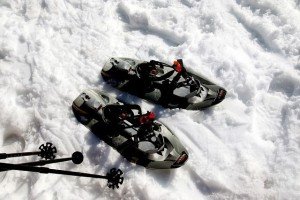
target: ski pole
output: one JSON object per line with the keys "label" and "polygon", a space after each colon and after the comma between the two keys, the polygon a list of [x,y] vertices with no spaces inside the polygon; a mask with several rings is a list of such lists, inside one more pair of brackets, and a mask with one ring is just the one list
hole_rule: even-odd
{"label": "ski pole", "polygon": [[[42,160],[34,162],[20,163],[15,165],[35,166],[40,166],[48,164],[63,162],[71,160],[74,164],[78,164],[82,163],[83,159],[83,157],[82,153],[77,151],[72,154],[72,157],[68,158],[64,158],[51,160]],[[2,169],[4,168],[0,169],[0,173],[2,171],[7,171],[11,169]]]}
{"label": "ski pole", "polygon": [[45,167],[38,167],[22,165],[15,164],[1,163],[0,164],[0,168],[2,168],[10,170],[16,170],[33,172],[46,173],[58,174],[74,176],[85,177],[107,179],[108,183],[107,184],[108,187],[114,189],[115,187],[118,188],[122,184],[124,179],[122,176],[123,172],[119,169],[112,168],[105,176],[103,175],[91,174],[79,172],[60,170],[47,168]]}
{"label": "ski pole", "polygon": [[1,153],[0,155],[0,159],[4,159],[14,157],[29,156],[33,155],[37,155],[41,157],[46,159],[47,160],[53,160],[55,157],[55,153],[57,153],[57,150],[55,146],[53,146],[53,144],[49,142],[45,143],[47,144],[43,144],[39,147],[40,151],[36,152],[31,152],[13,153],[8,153],[10,154],[5,153]]}
{"label": "ski pole", "polygon": [[63,158],[50,160],[42,160],[34,162],[22,163],[18,164],[20,165],[35,166],[40,166],[48,164],[63,162],[72,160],[71,161],[75,164],[79,164],[82,163],[83,159],[83,154],[80,152],[77,151],[72,154],[72,157],[67,158]]}

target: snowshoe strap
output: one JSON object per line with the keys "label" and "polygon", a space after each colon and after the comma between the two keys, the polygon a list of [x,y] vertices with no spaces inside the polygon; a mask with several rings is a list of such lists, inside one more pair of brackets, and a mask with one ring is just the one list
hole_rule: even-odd
{"label": "snowshoe strap", "polygon": [[179,60],[175,60],[173,64],[173,67],[176,72],[180,73],[181,72],[183,67],[182,61],[180,58]]}
{"label": "snowshoe strap", "polygon": [[103,108],[102,113],[102,117],[105,122],[112,124],[117,124],[121,123],[125,120],[127,120],[131,121],[134,119],[134,115],[133,110],[138,110],[139,115],[141,112],[141,108],[137,105],[132,105],[128,104],[122,105],[114,104],[116,105],[108,105]]}
{"label": "snowshoe strap", "polygon": [[145,114],[140,116],[139,119],[140,124],[144,124],[149,122],[153,122],[153,121],[155,118],[155,114],[152,112],[148,112]]}

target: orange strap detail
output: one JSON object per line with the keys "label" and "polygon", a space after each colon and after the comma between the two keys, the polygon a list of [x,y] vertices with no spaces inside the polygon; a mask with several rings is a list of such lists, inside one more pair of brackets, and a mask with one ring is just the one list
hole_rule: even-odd
{"label": "orange strap detail", "polygon": [[173,67],[176,72],[181,72],[182,70],[182,66],[176,59],[173,64]]}

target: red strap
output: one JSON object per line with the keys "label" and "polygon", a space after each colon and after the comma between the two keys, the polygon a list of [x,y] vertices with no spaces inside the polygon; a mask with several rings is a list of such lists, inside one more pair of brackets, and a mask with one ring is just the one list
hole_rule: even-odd
{"label": "red strap", "polygon": [[180,72],[182,71],[182,65],[176,60],[175,59],[173,66],[174,70],[179,73]]}
{"label": "red strap", "polygon": [[151,112],[148,114],[149,121],[150,120],[154,120],[155,118],[155,113]]}
{"label": "red strap", "polygon": [[153,121],[155,118],[155,114],[152,112],[147,112],[146,114],[141,116],[139,119],[140,124],[143,124],[148,122],[149,121]]}

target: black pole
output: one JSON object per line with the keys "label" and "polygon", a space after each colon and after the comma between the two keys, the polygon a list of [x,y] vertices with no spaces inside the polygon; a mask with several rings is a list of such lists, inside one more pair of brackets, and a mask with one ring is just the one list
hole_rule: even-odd
{"label": "black pole", "polygon": [[40,151],[36,152],[31,152],[13,153],[8,153],[10,154],[4,153],[0,153],[0,159],[4,159],[14,157],[19,157],[26,156],[37,155],[41,157],[46,159],[47,160],[53,160],[55,157],[55,153],[57,153],[57,150],[55,146],[53,146],[53,144],[49,142],[45,143],[47,144],[43,144],[39,147]]}
{"label": "black pole", "polygon": [[42,152],[25,152],[21,153],[9,153],[11,154],[1,153],[0,155],[0,159],[4,159],[14,157],[29,156],[34,155],[38,155]]}
{"label": "black pole", "polygon": [[[20,163],[14,165],[29,166],[43,166],[43,165],[55,163],[67,161],[71,160],[73,158],[61,158],[63,159],[49,160],[42,160],[34,162]],[[1,163],[0,166],[0,172],[5,171],[12,170],[14,169],[7,168],[4,166],[6,165],[2,166],[3,163]]]}
{"label": "black pole", "polygon": [[48,168],[44,167],[38,167],[22,165],[15,164],[1,163],[0,164],[0,169],[16,170],[33,172],[46,173],[58,174],[74,176],[85,177],[95,178],[106,179],[108,180],[107,185],[110,188],[114,189],[115,187],[118,188],[122,184],[124,179],[122,176],[123,172],[119,169],[112,168],[106,175],[106,176],[101,175],[84,173],[80,172],[69,171],[53,169]]}
{"label": "black pole", "polygon": [[[35,166],[42,166],[48,164],[63,162],[73,160],[71,161],[75,164],[79,164],[82,163],[83,159],[83,156],[81,152],[74,152],[70,158],[65,158],[50,160],[42,160],[34,162],[20,163],[15,165]],[[4,168],[0,169],[0,172],[9,170],[11,169],[2,169]]]}
{"label": "black pole", "polygon": [[17,165],[35,166],[40,166],[48,164],[63,162],[70,161],[71,159],[74,164],[78,164],[82,163],[83,159],[83,154],[80,152],[77,151],[72,154],[72,157],[67,158],[63,158],[51,160],[42,160],[34,162],[25,163],[21,163]]}
{"label": "black pole", "polygon": [[17,164],[18,165],[35,166],[42,166],[48,164],[63,162],[68,161],[73,159],[71,158],[60,158],[62,159],[46,160],[42,160],[34,162],[30,162]]}
{"label": "black pole", "polygon": [[0,168],[4,169],[15,170],[25,171],[43,173],[48,174],[46,173],[58,174],[74,176],[88,177],[93,178],[98,178],[107,179],[107,177],[105,176],[100,175],[92,174],[77,172],[61,170],[47,168],[45,167],[39,167],[22,165],[5,163],[0,163]]}

